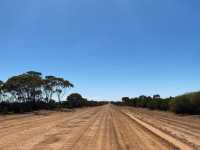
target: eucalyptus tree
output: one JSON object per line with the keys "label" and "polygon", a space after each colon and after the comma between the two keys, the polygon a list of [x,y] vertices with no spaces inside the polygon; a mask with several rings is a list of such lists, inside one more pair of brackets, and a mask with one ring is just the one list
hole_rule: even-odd
{"label": "eucalyptus tree", "polygon": [[6,81],[5,86],[6,90],[12,95],[14,99],[20,101],[20,102],[33,101],[40,100],[41,98],[42,93],[41,89],[42,81],[41,73],[31,71],[17,76],[14,76],[10,78]]}
{"label": "eucalyptus tree", "polygon": [[63,78],[61,78],[53,76],[46,76],[44,80],[43,81],[43,89],[45,94],[45,98],[48,103],[50,99],[51,101],[54,93],[55,94],[56,94],[58,98],[59,102],[61,102],[61,95],[64,91],[66,89],[72,87],[74,87],[74,85],[67,80],[66,80]]}
{"label": "eucalyptus tree", "polygon": [[20,76],[14,76],[10,78],[5,82],[5,86],[6,92],[8,92],[10,94],[14,101],[15,100],[18,101],[16,100],[22,101],[23,95],[22,97],[23,93],[22,89],[20,89],[21,85],[20,84]]}
{"label": "eucalyptus tree", "polygon": [[67,80],[65,80],[62,78],[56,78],[56,85],[55,92],[57,95],[59,102],[61,102],[61,95],[64,91],[65,89],[74,87],[74,85]]}
{"label": "eucalyptus tree", "polygon": [[27,91],[29,91],[29,99],[32,101],[38,100],[42,100],[42,82],[43,84],[42,77],[42,73],[34,71],[30,71],[26,73],[25,76],[27,76],[28,83],[27,84]]}
{"label": "eucalyptus tree", "polygon": [[52,88],[53,84],[52,86],[52,80],[53,76],[46,76],[44,80],[43,78],[43,84],[42,85],[45,97],[45,101],[48,103],[52,98],[53,94],[53,89]]}
{"label": "eucalyptus tree", "polygon": [[3,101],[3,97],[4,91],[3,90],[4,82],[0,80],[0,102]]}

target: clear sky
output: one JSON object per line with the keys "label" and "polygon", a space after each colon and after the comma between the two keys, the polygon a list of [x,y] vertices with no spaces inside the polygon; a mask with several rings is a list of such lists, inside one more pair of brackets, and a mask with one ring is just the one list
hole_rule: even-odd
{"label": "clear sky", "polygon": [[0,79],[5,80],[10,76],[22,73],[31,70],[39,71],[46,75],[53,75],[62,76],[69,80],[75,84],[75,88],[68,93],[79,92],[84,96],[93,99],[109,99],[116,100],[123,96],[138,96],[142,94],[150,95],[159,93],[162,97],[179,95],[186,92],[200,90],[200,0],[0,0]]}

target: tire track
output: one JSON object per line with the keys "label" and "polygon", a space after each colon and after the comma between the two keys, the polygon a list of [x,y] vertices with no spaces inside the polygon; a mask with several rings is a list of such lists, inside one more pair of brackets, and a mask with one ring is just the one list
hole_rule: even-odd
{"label": "tire track", "polygon": [[[78,118],[85,117],[89,115],[92,116],[95,114],[93,113],[97,113],[99,108],[98,109],[91,110],[93,109],[89,109],[82,111],[76,113],[70,117],[70,116],[61,115],[61,117],[58,117],[58,115],[50,117],[47,121],[45,118],[45,121],[40,123],[38,127],[37,121],[35,124],[33,121],[31,128],[19,128],[13,133],[8,130],[8,135],[3,138],[0,139],[0,149],[11,149],[15,150],[17,146],[20,150],[24,149],[25,150],[30,149],[36,144],[44,139],[47,134],[51,134],[51,133],[55,135],[55,133],[59,131],[58,126],[59,126],[66,123],[70,123],[70,121],[73,121],[77,119]],[[66,115],[68,115],[67,112]],[[47,139],[46,139],[47,141],[49,140]]]}
{"label": "tire track", "polygon": [[160,130],[141,120],[134,116],[130,113],[129,113],[122,111],[121,111],[123,114],[127,116],[134,121],[154,134],[159,137],[166,141],[167,142],[174,145],[174,147],[179,149],[186,150],[192,150],[194,149],[185,143],[177,139],[172,136],[171,136]]}
{"label": "tire track", "polygon": [[121,129],[121,131],[119,130],[118,133],[121,133],[122,140],[125,141],[122,143],[125,143],[126,147],[122,149],[128,150],[130,149],[147,150],[166,150],[171,149],[169,150],[176,149],[172,144],[170,144],[159,137],[150,132],[145,128],[136,122],[131,119],[126,115],[116,108],[113,108],[115,116],[116,116],[115,118],[117,122],[114,124],[118,124],[118,128],[117,129]]}
{"label": "tire track", "polygon": [[124,107],[120,109],[122,110],[133,115],[137,118],[146,123],[158,129],[167,134],[184,143],[188,145],[194,149],[200,149],[200,129],[198,126],[200,122],[200,120],[191,116],[180,116],[172,114],[168,112],[150,111],[151,110],[136,108]]}
{"label": "tire track", "polygon": [[97,111],[97,114],[93,115],[90,120],[87,121],[84,125],[73,132],[71,132],[71,136],[68,136],[70,137],[66,140],[65,141],[61,148],[59,149],[61,150],[65,149],[66,150],[77,149],[78,144],[86,133],[89,132],[90,128],[95,125],[97,119],[101,116],[102,111],[101,109],[98,113]]}
{"label": "tire track", "polygon": [[[139,113],[132,113],[123,107],[118,107],[109,105],[98,107],[81,109],[76,112],[56,113],[49,116],[39,116],[39,119],[35,116],[22,119],[22,118],[11,120],[11,125],[16,121],[17,125],[16,127],[10,126],[3,121],[3,126],[7,126],[9,127],[0,129],[0,146],[0,150],[135,150],[173,150],[177,149],[190,150],[194,148],[177,138],[161,130],[160,128],[149,123],[152,118],[145,114]],[[167,125],[166,120],[159,124],[175,130],[175,126],[179,129],[177,122]],[[154,118],[157,125],[163,119],[163,115],[160,120]],[[183,132],[183,134],[189,134],[188,130],[187,132]],[[177,132],[181,132],[184,130],[177,130]],[[194,130],[190,130],[191,135]],[[156,115],[157,118],[162,116]],[[149,121],[146,121],[147,116]],[[180,129],[187,129],[188,127]],[[21,125],[19,121],[22,121]]]}

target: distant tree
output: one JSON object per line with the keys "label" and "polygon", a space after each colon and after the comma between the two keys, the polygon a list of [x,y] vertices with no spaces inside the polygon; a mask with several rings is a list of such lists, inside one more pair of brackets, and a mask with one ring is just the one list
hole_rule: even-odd
{"label": "distant tree", "polygon": [[0,102],[3,101],[3,94],[4,94],[3,90],[4,82],[0,80]]}
{"label": "distant tree", "polygon": [[45,99],[47,103],[51,100],[52,100],[52,95],[53,97],[55,83],[54,80],[55,77],[53,76],[46,76],[44,80],[43,81],[43,90],[45,94]]}
{"label": "distant tree", "polygon": [[158,95],[153,95],[153,99],[160,99],[161,98],[160,95],[156,94]]}
{"label": "distant tree", "polygon": [[42,100],[42,91],[41,86],[42,88],[42,73],[34,71],[30,71],[26,73],[25,76],[27,76],[27,80],[29,80],[29,84],[27,84],[27,89],[30,93],[30,97],[29,100],[33,101],[38,100]]}
{"label": "distant tree", "polygon": [[79,93],[73,93],[71,94],[67,97],[67,100],[71,106],[72,107],[80,107],[81,105],[81,103],[85,102],[83,101],[88,101],[82,97]]}
{"label": "distant tree", "polygon": [[[63,78],[61,78],[53,76],[47,76],[44,78],[42,77],[42,73],[34,71],[28,71],[28,72],[18,75],[10,77],[6,82],[0,81],[0,113],[6,113],[10,112],[19,113],[27,112],[35,110],[44,109],[52,109],[57,108],[58,104],[52,98],[55,93],[58,98],[59,102],[60,102],[59,107],[63,106],[61,102],[62,96],[64,96],[64,93],[66,89],[74,86],[73,84]],[[64,105],[67,106],[69,105]]]}
{"label": "distant tree", "polygon": [[67,100],[71,100],[75,101],[83,99],[82,98],[82,96],[78,93],[74,93],[70,94],[67,98]]}
{"label": "distant tree", "polygon": [[139,96],[139,99],[142,100],[146,100],[147,98],[147,96],[143,95]]}
{"label": "distant tree", "polygon": [[43,87],[46,97],[45,99],[48,101],[52,99],[53,94],[56,93],[58,98],[59,102],[61,102],[61,95],[63,91],[67,88],[74,87],[74,85],[67,80],[65,80],[62,78],[57,77],[53,76],[46,76],[44,80],[43,81]]}
{"label": "distant tree", "polygon": [[127,102],[131,99],[129,97],[122,97],[122,102]]}
{"label": "distant tree", "polygon": [[41,76],[37,74],[33,74],[28,72],[27,73],[20,75],[12,77],[6,81],[5,86],[7,92],[10,92],[14,99],[22,102],[29,101],[33,101],[40,100],[42,92],[41,90],[42,80]]}
{"label": "distant tree", "polygon": [[74,85],[67,80],[65,80],[62,78],[58,78],[54,79],[56,80],[55,92],[57,95],[59,102],[61,102],[61,95],[63,91],[67,88],[74,87]]}

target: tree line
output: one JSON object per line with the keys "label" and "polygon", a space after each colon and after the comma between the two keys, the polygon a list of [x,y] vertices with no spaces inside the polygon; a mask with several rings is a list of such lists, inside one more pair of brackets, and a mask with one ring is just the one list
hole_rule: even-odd
{"label": "tree line", "polygon": [[200,114],[200,92],[193,92],[191,93],[187,93],[179,96],[166,98],[161,98],[160,95],[148,96],[143,95],[138,97],[132,98],[127,97],[123,97],[121,102],[112,102],[113,104],[121,106],[131,106],[135,107],[148,108],[152,110],[173,111],[172,112],[179,114]]}
{"label": "tree line", "polygon": [[[47,76],[43,77],[42,73],[34,71],[28,71],[28,72],[18,75],[10,77],[7,81],[4,82],[0,80],[0,113],[20,113],[33,111],[41,109],[53,109],[65,107],[66,108],[70,108],[86,106],[94,106],[104,104],[104,102],[89,101],[81,96],[80,94],[76,93],[69,95],[66,100],[62,101],[64,97],[65,93],[68,88],[72,88],[75,86],[71,82],[61,77],[51,76]],[[54,101],[56,96],[58,101]]]}

